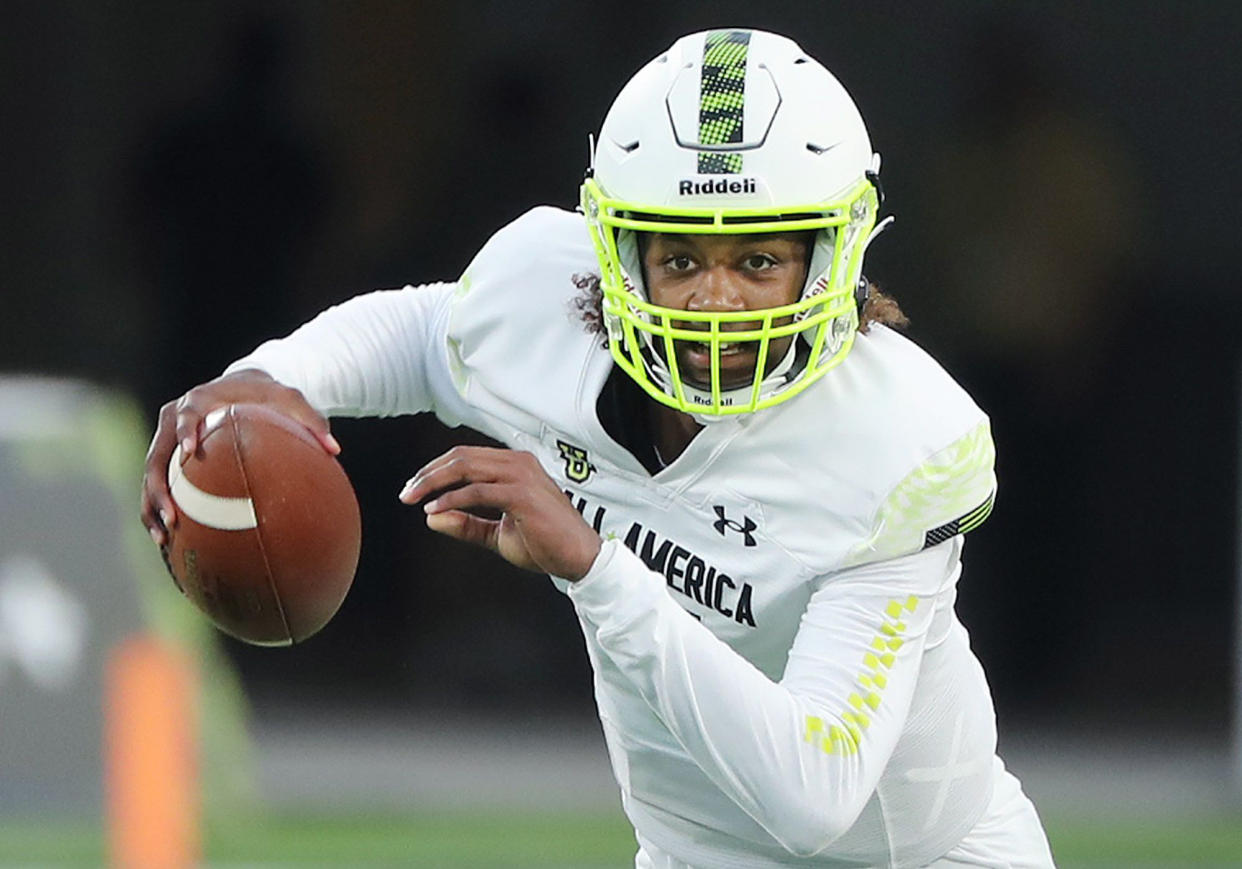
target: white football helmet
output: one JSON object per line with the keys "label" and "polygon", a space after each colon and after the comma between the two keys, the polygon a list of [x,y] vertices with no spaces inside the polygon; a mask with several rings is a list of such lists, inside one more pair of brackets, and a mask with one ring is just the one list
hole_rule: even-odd
{"label": "white football helmet", "polygon": [[[788,38],[760,31],[735,29],[703,32],[680,38],[669,50],[643,67],[624,87],[606,116],[581,193],[581,202],[600,263],[604,321],[615,362],[657,400],[706,420],[761,409],[792,398],[841,361],[851,348],[858,323],[857,295],[865,248],[877,223],[879,161],[857,108],[838,80]],[[805,287],[798,302],[777,308],[721,312],[684,311],[651,304],[644,286],[636,232],[749,234],[817,230]],[[721,389],[720,355],[723,335],[730,343],[758,342],[753,382],[740,388]],[[676,341],[694,342],[711,348],[711,388],[685,384],[677,371]],[[767,359],[772,340],[795,335],[782,359]],[[725,323],[761,324],[744,332],[721,328]]]}

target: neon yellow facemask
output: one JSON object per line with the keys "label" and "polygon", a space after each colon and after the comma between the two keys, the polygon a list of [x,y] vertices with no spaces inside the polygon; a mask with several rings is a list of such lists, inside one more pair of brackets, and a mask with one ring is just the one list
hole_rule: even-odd
{"label": "neon yellow facemask", "polygon": [[[851,349],[858,323],[855,291],[861,276],[864,249],[877,219],[878,196],[871,182],[862,179],[837,200],[783,208],[653,207],[614,199],[605,194],[594,178],[588,178],[581,188],[581,203],[601,268],[602,311],[611,353],[617,364],[656,401],[707,420],[751,412],[790,400],[842,361]],[[686,311],[652,304],[646,297],[634,242],[624,231],[681,234],[753,234],[805,231],[818,231],[806,283],[799,301],[778,307],[726,312]],[[721,344],[757,342],[754,371],[748,385],[722,389]],[[710,354],[710,386],[686,384],[678,370],[677,341],[706,346]],[[782,359],[769,359],[774,340],[794,336]],[[731,332],[728,324],[759,323],[759,328]]]}

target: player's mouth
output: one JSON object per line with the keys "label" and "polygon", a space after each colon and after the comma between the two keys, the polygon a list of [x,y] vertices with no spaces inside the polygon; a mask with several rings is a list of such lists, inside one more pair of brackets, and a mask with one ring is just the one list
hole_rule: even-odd
{"label": "player's mouth", "polygon": [[[717,346],[719,386],[724,391],[752,386],[757,374],[758,358],[763,341],[756,339],[732,341],[725,340],[729,331],[754,333],[763,327],[761,322],[731,323],[719,333]],[[713,347],[710,340],[700,341],[677,339],[675,343],[680,377],[687,384],[699,389],[710,390],[712,381]],[[769,372],[778,364],[788,350],[792,337],[784,336],[769,340],[764,368]],[[674,322],[674,328],[708,331],[697,324]],[[773,324],[782,326],[787,320]]]}
{"label": "player's mouth", "polygon": [[[719,342],[718,347],[720,378],[721,389],[735,388],[753,383],[759,343],[755,341]],[[678,359],[683,379],[692,385],[702,388],[710,388],[712,364],[712,346],[710,342],[680,341]]]}
{"label": "player's mouth", "polygon": [[[721,355],[732,355],[752,348],[748,348],[745,346],[756,342],[740,342],[720,342],[719,345]],[[711,344],[708,342],[688,342],[688,346],[697,351],[710,354]]]}
{"label": "player's mouth", "polygon": [[[732,367],[743,357],[753,360],[757,352],[758,342],[752,341],[741,341],[737,342],[720,342],[718,346],[721,365]],[[696,364],[710,366],[712,354],[712,346],[710,342],[688,342],[683,342],[684,349],[683,354]]]}

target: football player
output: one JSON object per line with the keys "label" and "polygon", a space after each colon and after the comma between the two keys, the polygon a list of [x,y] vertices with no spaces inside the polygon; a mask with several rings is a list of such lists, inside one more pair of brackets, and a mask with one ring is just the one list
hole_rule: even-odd
{"label": "football player", "polygon": [[788,38],[752,30],[718,30],[686,36],[640,70],[618,96],[604,121],[581,194],[581,213],[538,207],[494,234],[457,281],[362,295],[321,315],[286,338],[269,342],[163,409],[148,458],[142,517],[159,543],[177,521],[165,471],[176,444],[193,454],[203,414],[228,401],[262,401],[303,421],[334,452],[326,417],[434,412],[442,421],[484,431],[510,448],[457,447],[421,467],[399,495],[407,504],[421,504],[432,529],[491,549],[514,564],[550,574],[575,607],[594,672],[599,715],[642,867],[937,866],[1050,866],[1052,858],[1036,810],[996,754],[995,719],[987,682],[953,609],[965,536],[989,515],[996,486],[988,418],[935,361],[889,326],[902,318],[894,302],[871,293],[862,273],[864,250],[880,226],[879,164],[856,106],[835,77]]}

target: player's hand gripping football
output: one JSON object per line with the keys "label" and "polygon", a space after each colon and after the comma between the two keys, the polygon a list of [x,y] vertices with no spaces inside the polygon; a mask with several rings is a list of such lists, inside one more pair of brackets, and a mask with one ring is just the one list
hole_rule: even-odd
{"label": "player's hand gripping football", "polygon": [[164,546],[168,541],[168,531],[177,523],[177,509],[169,492],[168,466],[176,446],[181,444],[183,462],[197,452],[204,418],[213,410],[231,404],[260,404],[302,423],[332,456],[340,453],[340,447],[330,432],[327,420],[309,404],[298,390],[284,386],[259,370],[244,370],[208,382],[192,389],[180,398],[165,404],[159,414],[157,429],[147,452],[141,499],[141,518],[157,545]]}
{"label": "player's hand gripping football", "polygon": [[[516,566],[575,581],[586,574],[600,551],[601,539],[574,508],[564,493],[544,471],[532,453],[483,447],[457,446],[425,465],[406,485],[398,497],[404,502],[412,505],[429,496],[433,498],[424,505],[429,529],[491,550]],[[487,507],[502,512],[499,519],[487,519],[469,511]]]}

